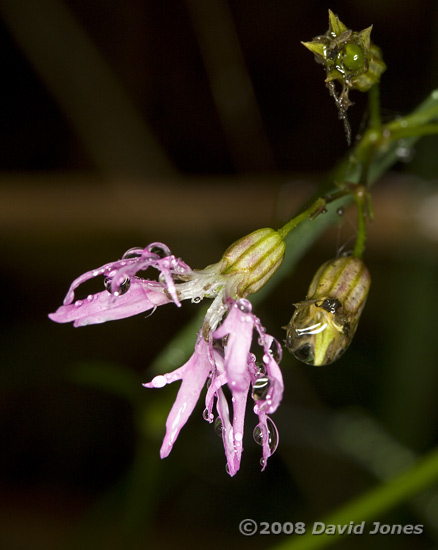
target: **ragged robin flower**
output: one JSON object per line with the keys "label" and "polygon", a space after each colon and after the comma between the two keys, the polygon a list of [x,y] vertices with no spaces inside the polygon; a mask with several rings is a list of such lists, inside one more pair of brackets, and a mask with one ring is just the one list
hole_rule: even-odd
{"label": "ragged robin flower", "polygon": [[[266,467],[267,460],[277,447],[278,435],[275,425],[269,415],[275,412],[282,398],[283,382],[279,364],[281,357],[281,346],[273,337],[267,334],[259,319],[252,311],[252,306],[247,297],[261,288],[282,264],[285,247],[283,237],[276,231],[270,228],[257,230],[229,247],[219,262],[202,270],[194,270],[172,254],[165,244],[153,243],[145,248],[134,248],[127,251],[121,259],[85,273],[72,283],[62,306],[55,313],[48,315],[52,320],[60,323],[73,321],[75,327],[115,320],[141,313],[171,302],[178,306],[187,298],[196,303],[205,298],[213,299],[199,332],[193,355],[184,365],[170,373],[157,376],[150,382],[143,385],[148,388],[160,388],[167,384],[178,380],[182,381],[177,397],[166,422],[166,432],[160,452],[162,458],[168,456],[180,432],[194,409],[204,385],[209,382],[205,403],[204,418],[215,425],[222,437],[227,461],[227,472],[232,476],[239,470],[243,445],[244,421],[247,399],[250,392],[254,403],[253,409],[258,418],[253,435],[256,442],[262,446],[262,469]],[[83,282],[96,277],[104,277],[104,290],[75,301],[75,291]],[[157,279],[143,278],[141,273],[152,267],[160,273]],[[233,411],[230,415],[228,393],[231,397]],[[257,337],[253,344],[254,331]]]}

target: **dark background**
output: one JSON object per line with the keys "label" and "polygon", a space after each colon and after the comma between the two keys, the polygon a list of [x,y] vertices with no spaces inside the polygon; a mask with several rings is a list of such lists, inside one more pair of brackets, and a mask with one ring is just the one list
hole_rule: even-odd
{"label": "dark background", "polygon": [[[237,532],[240,520],[312,522],[401,470],[436,444],[437,434],[435,309],[437,301],[437,139],[431,136],[417,144],[410,163],[398,164],[374,189],[376,220],[370,231],[366,260],[373,277],[372,291],[353,345],[336,365],[314,370],[286,355],[281,363],[286,385],[284,402],[274,418],[280,432],[280,445],[264,473],[259,473],[260,450],[250,438],[256,420],[249,409],[241,470],[233,480],[226,475],[222,443],[203,420],[201,403],[184,429],[170,457],[161,462],[158,455],[166,416],[178,388],[171,386],[156,392],[140,387],[155,371],[177,367],[184,358],[177,345],[173,350],[173,364],[156,363],[162,349],[197,312],[199,306],[187,304],[180,310],[167,305],[146,320],[144,316],[78,329],[50,322],[46,314],[58,308],[71,281],[83,272],[120,257],[126,249],[161,240],[195,269],[217,261],[230,242],[259,227],[283,224],[347,150],[343,128],[324,83],[324,71],[300,43],[327,31],[329,7],[354,31],[374,24],[372,38],[382,49],[388,68],[380,83],[383,120],[412,111],[438,84],[437,2],[316,1],[134,0],[117,1],[0,0],[0,260],[2,328],[0,335],[0,544],[4,549],[119,548],[221,547],[266,548],[281,538],[244,537]],[[305,256],[290,279],[278,285],[257,310],[269,332],[282,341],[293,303],[302,299],[315,269],[354,237],[354,215],[325,235]],[[417,538],[373,537],[375,548],[432,548],[438,537],[437,495],[432,487],[425,497],[375,519],[384,523],[425,524],[425,534]],[[357,92],[349,115],[354,135],[360,130],[367,98]],[[369,548],[365,536],[341,544],[346,548]]]}

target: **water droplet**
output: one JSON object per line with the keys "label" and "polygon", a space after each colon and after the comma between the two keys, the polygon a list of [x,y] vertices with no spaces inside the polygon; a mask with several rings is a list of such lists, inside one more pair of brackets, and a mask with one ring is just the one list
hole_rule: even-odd
{"label": "water droplet", "polygon": [[194,296],[196,297],[192,298],[191,302],[194,303],[200,303],[202,299],[200,296]]}
{"label": "water droplet", "polygon": [[410,162],[412,159],[414,155],[413,150],[412,148],[407,146],[405,140],[399,140],[397,146],[396,150],[395,152],[398,159],[402,162]]}
{"label": "water droplet", "polygon": [[235,432],[234,438],[236,442],[241,442],[243,438],[243,434],[239,432],[237,432],[236,434]]}
{"label": "water droplet", "polygon": [[87,296],[87,301],[89,302],[93,301],[94,297],[94,295],[91,295],[91,294]]}
{"label": "water droplet", "polygon": [[335,314],[342,306],[341,302],[337,299],[333,299],[327,298],[327,299],[315,302],[315,306],[321,308],[330,313]]}
{"label": "water droplet", "polygon": [[259,461],[261,466],[263,467],[265,464],[265,460],[263,457],[259,459],[261,460]]}
{"label": "water droplet", "polygon": [[223,434],[224,429],[222,423],[222,422],[220,417],[217,417],[214,423],[214,429],[216,434],[221,437]]}
{"label": "water droplet", "polygon": [[246,299],[241,299],[236,302],[236,306],[244,313],[251,313],[252,309],[252,305],[250,301]]}
{"label": "water droplet", "polygon": [[266,365],[261,362],[256,362],[257,372],[258,375],[265,375],[267,371],[266,366]]}
{"label": "water droplet", "polygon": [[163,375],[158,375],[154,377],[151,382],[154,388],[160,388],[164,387],[167,383],[166,377]]}
{"label": "water droplet", "polygon": [[273,338],[270,344],[268,349],[269,353],[277,364],[281,362],[282,356],[282,350],[281,346],[278,341],[274,338]]}
{"label": "water droplet", "polygon": [[225,467],[226,473],[229,474],[230,474],[230,471],[228,463],[227,463]]}
{"label": "water droplet", "polygon": [[270,382],[269,378],[264,376],[260,376],[255,382],[252,387],[252,398],[256,401],[263,400],[265,399],[270,386]]}
{"label": "water droplet", "polygon": [[273,422],[269,417],[266,417],[266,424],[260,423],[256,426],[253,432],[253,436],[254,440],[258,445],[263,446],[264,441],[267,437],[269,447],[271,454],[274,453],[278,445],[278,440],[279,440],[277,428]]}
{"label": "water droplet", "polygon": [[125,294],[129,289],[131,285],[131,282],[129,277],[125,277],[124,279],[117,288],[113,291],[112,288],[112,278],[108,277],[104,279],[104,285],[106,290],[111,293],[115,296],[119,296]]}
{"label": "water droplet", "polygon": [[129,259],[133,259],[141,257],[143,253],[143,249],[142,249],[138,247],[133,247],[128,250],[123,254],[122,259],[126,260]]}
{"label": "water droplet", "polygon": [[129,289],[131,284],[131,282],[129,278],[127,276],[122,282],[118,288],[118,289],[114,291],[114,295],[117,296],[125,294]]}
{"label": "water droplet", "polygon": [[343,216],[345,212],[345,208],[341,206],[337,209],[337,213],[339,216]]}
{"label": "water droplet", "polygon": [[77,300],[74,304],[74,306],[77,308],[83,305],[82,304],[83,302],[81,300]]}
{"label": "water droplet", "polygon": [[152,253],[162,258],[166,257],[171,255],[171,252],[167,246],[161,243],[153,243],[149,245],[148,244],[147,250]]}
{"label": "water droplet", "polygon": [[203,416],[204,420],[209,421],[207,422],[212,423],[214,419],[214,415],[211,413],[210,413],[208,408],[205,408],[203,412]]}

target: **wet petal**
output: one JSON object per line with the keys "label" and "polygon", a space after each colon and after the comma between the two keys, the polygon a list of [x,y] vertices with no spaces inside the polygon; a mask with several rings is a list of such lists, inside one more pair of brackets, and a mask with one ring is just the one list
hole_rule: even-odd
{"label": "wet petal", "polygon": [[243,442],[244,426],[246,407],[250,383],[248,375],[247,380],[247,386],[243,391],[233,392],[232,403],[233,401],[233,447],[234,451],[232,459],[233,463],[233,467],[236,472],[239,470],[243,448]]}
{"label": "wet petal", "polygon": [[182,379],[182,383],[178,392],[176,399],[168,416],[166,423],[166,432],[160,452],[161,459],[167,457],[171,451],[180,431],[187,421],[196,405],[211,368],[209,356],[208,343],[201,337],[195,347],[195,351],[187,363],[172,373],[155,377],[150,383],[144,384],[145,387],[152,388],[161,387],[176,380]]}
{"label": "wet petal", "polygon": [[247,304],[251,304],[246,300],[240,300],[231,304],[228,315],[220,327],[213,333],[213,337],[217,339],[228,337],[225,349],[225,368],[228,378],[228,383],[232,391],[237,390],[243,391],[247,385],[248,375],[248,371],[247,367],[249,354],[252,341],[255,317],[248,308]]}
{"label": "wet petal", "polygon": [[50,319],[59,323],[74,322],[75,327],[83,326],[93,324],[103,323],[107,321],[125,318],[144,312],[171,301],[160,284],[156,282],[145,282],[137,280],[132,280],[129,291],[116,297],[106,290],[90,296],[83,300],[78,300],[67,305],[60,306],[57,311],[49,315]]}
{"label": "wet petal", "polygon": [[254,431],[254,438],[257,443],[263,447],[261,463],[263,471],[266,467],[268,459],[274,453],[278,446],[279,436],[276,426],[269,416],[266,415],[265,411],[259,411],[259,422]]}

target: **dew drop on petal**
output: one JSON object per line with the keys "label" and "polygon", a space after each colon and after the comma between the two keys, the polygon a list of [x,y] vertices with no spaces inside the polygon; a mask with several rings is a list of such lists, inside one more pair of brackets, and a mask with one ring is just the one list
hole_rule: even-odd
{"label": "dew drop on petal", "polygon": [[154,388],[160,388],[164,387],[167,383],[166,377],[163,375],[158,375],[154,377],[151,382]]}
{"label": "dew drop on petal", "polygon": [[267,370],[265,364],[259,361],[257,361],[256,364],[257,369],[257,373],[258,375],[262,375],[266,374]]}
{"label": "dew drop on petal", "polygon": [[211,413],[210,413],[208,408],[205,408],[203,412],[203,416],[204,420],[209,421],[207,422],[212,423],[214,419],[214,415]]}
{"label": "dew drop on petal", "polygon": [[148,251],[162,258],[166,257],[171,255],[171,252],[169,248],[163,244],[159,243],[153,243],[149,245],[148,244],[147,249]]}
{"label": "dew drop on petal", "polygon": [[268,350],[270,354],[274,360],[277,364],[281,362],[282,356],[282,349],[278,341],[274,338],[273,338]]}
{"label": "dew drop on petal", "polygon": [[74,304],[74,306],[77,308],[83,305],[82,304],[83,302],[81,300],[77,300]]}
{"label": "dew drop on petal", "polygon": [[258,445],[263,446],[264,440],[266,438],[268,438],[268,445],[272,455],[277,448],[279,439],[278,435],[278,431],[275,425],[271,419],[268,416],[266,419],[266,424],[260,423],[256,426],[253,432],[253,436],[254,440]]}
{"label": "dew drop on petal", "polygon": [[214,428],[215,432],[218,436],[222,436],[223,434],[224,429],[220,417],[217,417],[214,423]]}
{"label": "dew drop on petal", "polygon": [[191,302],[194,303],[200,303],[202,299],[200,296],[194,296],[196,297],[192,298]]}
{"label": "dew drop on petal", "polygon": [[264,433],[266,430],[265,426],[258,424],[254,429],[253,434],[253,438],[256,443],[261,446],[263,445]]}
{"label": "dew drop on petal", "polygon": [[264,376],[260,376],[255,382],[252,387],[252,397],[255,401],[264,400],[266,397],[270,386],[270,382],[269,378]]}
{"label": "dew drop on petal", "polygon": [[125,294],[129,289],[131,285],[131,282],[129,277],[125,277],[124,279],[117,288],[113,291],[112,288],[112,279],[108,277],[104,279],[104,285],[106,290],[111,293],[115,296],[119,296]]}
{"label": "dew drop on petal", "polygon": [[241,442],[243,438],[243,434],[239,432],[236,432],[234,436],[235,441],[237,442]]}
{"label": "dew drop on petal", "polygon": [[89,302],[93,301],[94,297],[94,295],[91,295],[91,294],[87,296],[87,301]]}
{"label": "dew drop on petal", "polygon": [[123,254],[122,259],[126,260],[129,259],[133,259],[141,257],[144,250],[138,247],[133,247],[128,250]]}
{"label": "dew drop on petal", "polygon": [[131,285],[131,282],[129,278],[127,276],[122,282],[119,287],[115,290],[113,294],[116,296],[122,295],[126,293],[129,289]]}
{"label": "dew drop on petal", "polygon": [[225,467],[226,473],[229,474],[230,474],[230,471],[228,463],[227,463]]}
{"label": "dew drop on petal", "polygon": [[244,313],[251,313],[252,309],[252,305],[250,301],[246,299],[242,298],[236,302],[237,307]]}

